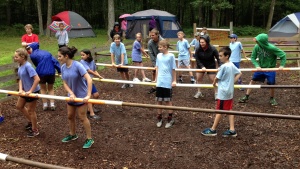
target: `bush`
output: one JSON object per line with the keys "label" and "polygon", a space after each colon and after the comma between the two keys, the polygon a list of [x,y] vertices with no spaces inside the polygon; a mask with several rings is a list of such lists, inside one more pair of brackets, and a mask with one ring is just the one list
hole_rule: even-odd
{"label": "bush", "polygon": [[246,26],[242,27],[233,27],[233,32],[239,36],[249,36],[253,37],[256,36],[261,33],[266,33],[268,32],[264,29],[260,27]]}

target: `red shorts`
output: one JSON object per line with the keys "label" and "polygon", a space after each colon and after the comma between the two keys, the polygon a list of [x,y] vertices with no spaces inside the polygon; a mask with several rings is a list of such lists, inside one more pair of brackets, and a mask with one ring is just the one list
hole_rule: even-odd
{"label": "red shorts", "polygon": [[227,100],[219,100],[218,98],[216,108],[218,110],[232,110],[233,104],[233,99]]}

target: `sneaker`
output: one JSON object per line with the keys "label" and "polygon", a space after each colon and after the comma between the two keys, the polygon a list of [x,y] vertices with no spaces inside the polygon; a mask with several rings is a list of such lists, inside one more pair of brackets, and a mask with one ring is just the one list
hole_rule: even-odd
{"label": "sneaker", "polygon": [[151,88],[148,92],[148,94],[150,94],[156,92],[156,89],[155,88]]}
{"label": "sneaker", "polygon": [[124,89],[124,88],[128,88],[129,86],[129,84],[123,84],[121,88]]}
{"label": "sneaker", "polygon": [[247,102],[249,98],[246,96],[241,97],[243,98],[239,98],[239,103],[246,103]]}
{"label": "sneaker", "polygon": [[43,106],[43,111],[47,111],[48,110],[48,106]]}
{"label": "sneaker", "polygon": [[133,84],[128,84],[128,85],[131,89],[133,86]]}
{"label": "sneaker", "polygon": [[179,78],[178,83],[183,83],[183,79],[181,78]]}
{"label": "sneaker", "polygon": [[94,116],[89,116],[90,119],[99,120],[101,117],[97,115],[92,115]]}
{"label": "sneaker", "polygon": [[195,82],[196,82],[194,78],[191,78],[190,82],[192,83],[190,84],[195,84]]}
{"label": "sneaker", "polygon": [[197,92],[194,96],[194,98],[198,99],[200,97],[204,97],[204,96],[201,92]]}
{"label": "sneaker", "polygon": [[67,142],[78,139],[78,135],[76,134],[74,135],[69,135],[62,139],[62,142]]}
{"label": "sneaker", "polygon": [[52,106],[50,107],[51,111],[55,111],[56,107],[54,106]]}
{"label": "sneaker", "polygon": [[246,89],[243,88],[239,88],[240,91],[244,91]]}
{"label": "sneaker", "polygon": [[169,115],[168,120],[167,124],[166,122],[165,128],[169,128],[173,126],[175,122],[175,120],[171,117]]}
{"label": "sneaker", "polygon": [[278,104],[275,99],[276,98],[272,98],[271,100],[270,98],[270,104],[273,106],[277,106]]}
{"label": "sneaker", "polygon": [[139,82],[141,81],[137,78],[135,78],[134,77],[133,82]]}
{"label": "sneaker", "polygon": [[25,130],[32,130],[32,123],[31,122],[27,122],[29,123],[25,126]]}
{"label": "sneaker", "polygon": [[30,130],[28,134],[27,133],[27,137],[34,137],[38,135],[39,135],[39,131],[37,129],[36,131]]}
{"label": "sneaker", "polygon": [[91,147],[94,142],[94,140],[92,139],[86,139],[84,144],[83,147],[85,149],[87,149]]}
{"label": "sneaker", "polygon": [[216,136],[217,135],[217,131],[215,130],[210,129],[212,128],[208,128],[204,129],[201,133],[202,135],[207,136]]}
{"label": "sneaker", "polygon": [[236,131],[234,130],[227,130],[221,135],[224,137],[236,137],[237,135]]}
{"label": "sneaker", "polygon": [[157,126],[159,129],[162,125],[163,124],[162,115],[158,115],[157,117],[158,121],[156,125],[157,125]]}
{"label": "sneaker", "polygon": [[146,78],[143,79],[143,82],[151,82],[151,80],[146,77]]}
{"label": "sneaker", "polygon": [[4,116],[0,116],[0,124],[4,122]]}

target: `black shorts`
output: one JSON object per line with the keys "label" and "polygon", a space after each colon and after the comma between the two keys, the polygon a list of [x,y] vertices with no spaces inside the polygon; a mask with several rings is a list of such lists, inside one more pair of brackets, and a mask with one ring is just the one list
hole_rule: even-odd
{"label": "black shorts", "polygon": [[78,107],[85,105],[87,103],[77,102],[67,102],[67,104],[71,106]]}
{"label": "black shorts", "polygon": [[[40,98],[28,97],[24,96],[20,96],[20,97],[25,99],[26,102],[31,102],[39,99]],[[39,90],[35,92],[32,93],[40,94],[39,93],[40,91]]]}
{"label": "black shorts", "polygon": [[117,68],[117,72],[128,72],[129,71],[128,68]]}
{"label": "black shorts", "polygon": [[172,95],[172,89],[160,87],[156,87],[156,101],[171,101]]}
{"label": "black shorts", "polygon": [[138,63],[142,63],[142,61],[133,61],[131,62]]}
{"label": "black shorts", "polygon": [[47,76],[40,77],[40,82],[38,83],[42,84],[46,84],[46,83],[50,84],[54,84],[55,80],[55,75],[45,75]]}

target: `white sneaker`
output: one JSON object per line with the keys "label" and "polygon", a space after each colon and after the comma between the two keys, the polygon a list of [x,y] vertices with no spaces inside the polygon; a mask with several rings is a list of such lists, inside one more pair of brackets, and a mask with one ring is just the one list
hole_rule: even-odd
{"label": "white sneaker", "polygon": [[130,86],[132,89],[133,85],[134,84],[129,84],[129,88]]}
{"label": "white sneaker", "polygon": [[128,84],[123,84],[121,88],[123,89],[128,87]]}
{"label": "white sneaker", "polygon": [[204,97],[204,96],[201,92],[197,92],[194,96],[194,98],[198,99],[200,97]]}
{"label": "white sneaker", "polygon": [[134,77],[133,82],[139,82],[141,81],[137,78],[135,78]]}
{"label": "white sneaker", "polygon": [[167,122],[165,126],[165,128],[169,128],[172,127],[175,122],[175,120],[173,118]]}
{"label": "white sneaker", "polygon": [[146,78],[143,79],[143,82],[151,82],[151,80],[146,77]]}
{"label": "white sneaker", "polygon": [[161,119],[156,123],[158,124],[156,124],[159,129],[162,125],[163,123],[163,120]]}

